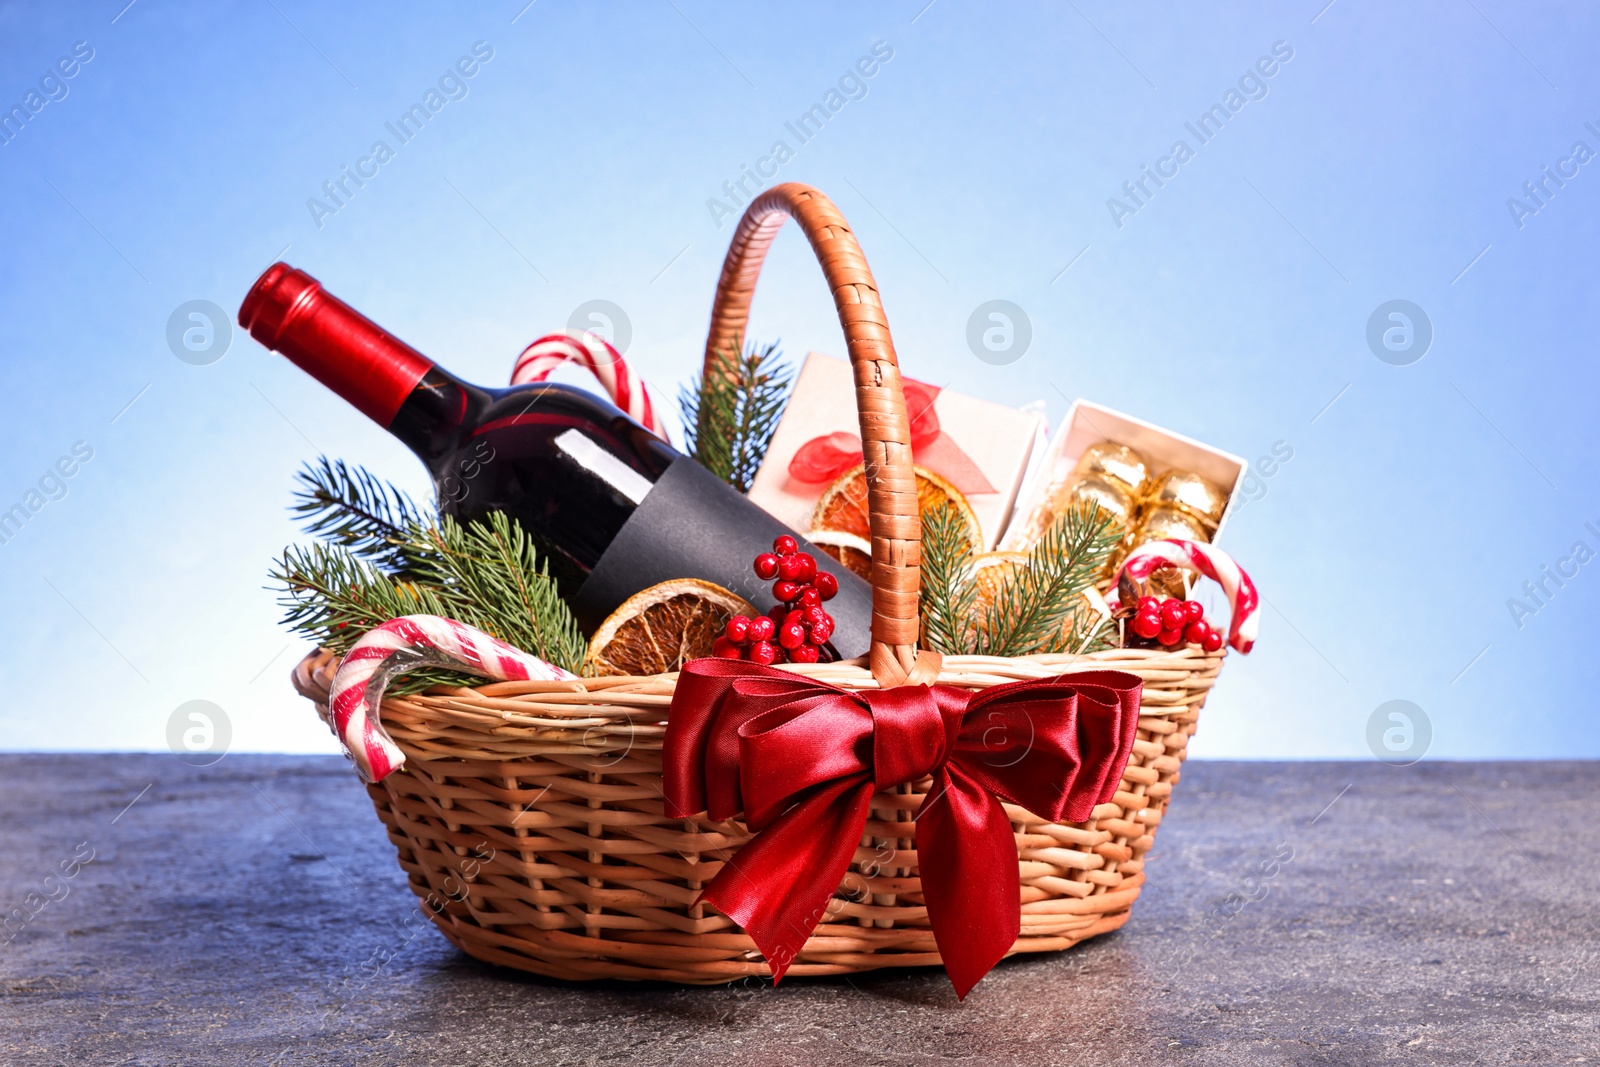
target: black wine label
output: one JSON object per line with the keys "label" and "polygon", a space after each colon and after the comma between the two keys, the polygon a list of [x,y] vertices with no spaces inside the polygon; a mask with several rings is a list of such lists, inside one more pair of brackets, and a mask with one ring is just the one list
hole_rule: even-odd
{"label": "black wine label", "polygon": [[658,479],[598,561],[571,603],[579,625],[590,634],[628,597],[656,583],[679,578],[698,578],[716,583],[741,596],[762,612],[775,603],[769,584],[756,577],[751,566],[758,553],[771,551],[773,540],[784,533],[797,537],[803,549],[815,555],[819,567],[838,578],[839,594],[823,606],[836,621],[832,645],[846,658],[866,653],[870,644],[871,594],[869,584],[796,534],[692,459],[679,456]]}

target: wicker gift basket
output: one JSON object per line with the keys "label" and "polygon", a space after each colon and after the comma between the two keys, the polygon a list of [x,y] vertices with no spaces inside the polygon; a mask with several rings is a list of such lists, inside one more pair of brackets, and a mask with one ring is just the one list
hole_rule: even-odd
{"label": "wicker gift basket", "polygon": [[[561,979],[623,978],[709,985],[773,973],[752,940],[730,919],[696,898],[750,835],[741,820],[669,817],[664,799],[662,747],[677,674],[505,682],[384,700],[381,723],[406,757],[403,768],[367,788],[412,887],[443,934],[465,953],[488,962]],[[1115,668],[1143,680],[1137,735],[1115,796],[1080,823],[1058,824],[1006,803],[1019,858],[1021,927],[1012,953],[1054,951],[1122,926],[1145,881],[1144,865],[1205,699],[1226,654],[1190,647],[1007,658],[918,654],[919,518],[900,372],[876,286],[852,231],[829,199],[807,186],[786,183],[752,201],[733,238],[716,294],[706,351],[708,361],[744,333],[754,287],[767,250],[786,218],[798,220],[833,292],[854,373],[867,466],[872,550],[873,642],[866,660],[784,668],[852,691],[934,681],[972,690],[1081,671]],[[852,872],[787,971],[795,976],[941,964],[919,883],[914,818],[930,787],[926,781],[875,794]],[[339,660],[319,651],[296,666],[293,684],[328,719],[328,696]]]}

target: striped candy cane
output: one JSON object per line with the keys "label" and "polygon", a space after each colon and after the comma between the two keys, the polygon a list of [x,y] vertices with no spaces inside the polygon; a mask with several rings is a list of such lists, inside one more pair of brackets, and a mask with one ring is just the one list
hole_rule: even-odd
{"label": "striped candy cane", "polygon": [[654,408],[645,382],[626,363],[614,347],[592,331],[569,329],[538,338],[524,350],[517,360],[512,373],[511,385],[545,381],[556,368],[569,361],[577,363],[589,370],[601,384],[618,408],[661,439],[668,440],[667,432]]}
{"label": "striped candy cane", "polygon": [[1144,580],[1162,566],[1173,565],[1189,569],[1216,580],[1224,589],[1230,608],[1229,644],[1241,653],[1248,653],[1255,642],[1259,625],[1260,599],[1253,582],[1228,554],[1209,544],[1173,539],[1148,542],[1132,550],[1118,569],[1118,581],[1124,573],[1133,580]]}
{"label": "striped candy cane", "polygon": [[331,687],[329,704],[334,730],[365,780],[375,783],[401,767],[405,757],[378,721],[382,693],[394,676],[422,665],[443,666],[495,680],[558,680],[575,678],[571,673],[514,648],[481,631],[449,619],[428,615],[412,615],[392,619],[364,635],[344,656]]}

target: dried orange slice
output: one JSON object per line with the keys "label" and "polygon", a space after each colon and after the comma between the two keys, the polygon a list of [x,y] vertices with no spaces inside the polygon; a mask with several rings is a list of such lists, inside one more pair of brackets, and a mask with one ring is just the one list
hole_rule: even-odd
{"label": "dried orange slice", "polygon": [[757,615],[752,605],[720,585],[697,579],[676,579],[654,585],[630,597],[603,622],[590,641],[582,672],[587,676],[651,675],[678,670],[689,660],[711,655],[714,640],[722,633],[729,618],[736,614]]}
{"label": "dried orange slice", "polygon": [[805,536],[807,540],[851,571],[865,579],[870,579],[871,557],[871,546],[868,540],[855,534],[834,530],[818,529],[808,532]]}
{"label": "dried orange slice", "polygon": [[973,581],[976,593],[974,603],[974,619],[980,624],[989,607],[993,604],[1001,588],[1011,577],[1014,572],[1026,567],[1028,555],[1021,552],[995,552],[978,555],[973,560]]}
{"label": "dried orange slice", "polygon": [[[822,495],[814,511],[811,523],[813,530],[827,530],[852,534],[863,539],[870,538],[866,480],[863,466],[858,466],[835,481]],[[947,505],[955,508],[969,530],[969,539],[976,552],[984,543],[979,522],[968,501],[952,484],[925,468],[914,467],[919,505],[922,513],[938,507]]]}

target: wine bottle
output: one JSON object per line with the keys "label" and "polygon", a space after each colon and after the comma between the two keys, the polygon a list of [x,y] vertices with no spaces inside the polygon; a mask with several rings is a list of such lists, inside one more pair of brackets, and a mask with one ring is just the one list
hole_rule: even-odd
{"label": "wine bottle", "polygon": [[[276,350],[398,438],[422,460],[434,479],[441,513],[468,522],[501,510],[529,533],[585,632],[591,632],[629,596],[659,581],[698,577],[727,587],[762,609],[774,598],[752,571],[753,558],[791,530],[693,460],[645,430],[609,402],[571,386],[547,382],[488,389],[457,378],[329,293],[304,272],[277,262],[258,279],[240,307],[238,323],[264,346]],[[832,644],[845,658],[866,652],[870,638],[870,589],[863,580],[812,546],[804,546],[839,583],[839,594],[826,606],[836,622]]]}

